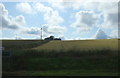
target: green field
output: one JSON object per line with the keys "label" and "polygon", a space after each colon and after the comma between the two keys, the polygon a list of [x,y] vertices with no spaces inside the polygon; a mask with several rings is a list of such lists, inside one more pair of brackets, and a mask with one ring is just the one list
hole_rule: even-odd
{"label": "green field", "polygon": [[11,57],[5,56],[3,56],[3,76],[117,76],[118,74],[118,43],[120,40],[116,39],[101,39],[99,40],[83,40],[59,41],[55,40],[53,41],[33,40],[2,40],[3,46],[6,49],[2,52],[11,52],[12,56]]}

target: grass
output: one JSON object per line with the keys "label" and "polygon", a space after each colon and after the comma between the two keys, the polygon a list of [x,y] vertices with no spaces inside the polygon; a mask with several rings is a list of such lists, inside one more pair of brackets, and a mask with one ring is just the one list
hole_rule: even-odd
{"label": "grass", "polygon": [[52,70],[48,71],[23,71],[9,72],[2,72],[7,75],[5,76],[15,76],[13,75],[18,76],[118,76],[118,73],[108,71],[104,71],[92,70],[69,70],[71,71],[65,70]]}
{"label": "grass", "polygon": [[15,50],[24,49],[29,49],[34,47],[41,46],[41,45],[46,43],[50,41],[37,40],[2,40],[2,44],[3,42],[2,46],[5,47],[6,50],[13,50],[17,49]]}
{"label": "grass", "polygon": [[[11,57],[12,61],[7,60],[10,58],[6,57],[3,57],[3,72],[7,72],[9,71],[12,75],[18,75],[15,72],[24,71],[35,71],[33,72],[42,71],[46,71],[39,74],[40,76],[43,73],[45,74],[46,73],[52,71],[62,71],[64,70],[69,72],[70,73],[74,72],[71,70],[82,70],[78,72],[79,73],[83,70],[85,70],[87,76],[88,71],[93,70],[99,71],[97,72],[104,71],[100,73],[102,73],[109,70],[110,71],[106,73],[111,73],[110,75],[114,73],[114,74],[117,73],[118,63],[118,57],[115,56],[118,56],[114,54],[115,52],[108,50],[96,51],[86,52],[88,51],[80,52],[77,51],[71,52],[71,50],[68,52],[59,52],[47,51],[49,52],[43,51],[38,51],[32,50],[34,51],[28,50],[22,53],[17,55],[17,52],[13,52],[16,53],[15,55]],[[7,75],[8,74],[4,73],[3,75]],[[58,73],[58,75],[61,74],[62,76],[62,73]],[[65,72],[64,72],[65,74],[67,73]],[[79,75],[81,75],[82,74],[78,74]],[[76,75],[77,75],[77,73],[75,74]],[[53,74],[48,74],[51,75]],[[57,72],[53,72],[55,73]],[[71,75],[73,75],[72,73]],[[14,71],[14,74],[13,73]],[[84,74],[85,76],[85,73]]]}
{"label": "grass", "polygon": [[[41,40],[38,46],[38,42],[40,41],[29,41],[25,43],[24,41],[20,42],[22,44],[15,44],[17,45],[17,48],[9,45],[15,45],[14,41],[11,41],[11,44],[9,41],[5,42],[4,40],[3,44],[4,46],[8,46],[7,47],[4,52],[11,52],[12,54],[11,58],[9,60],[9,57],[5,56],[3,56],[3,76],[117,76],[118,72],[118,56],[117,43],[115,42],[118,42],[117,39],[111,39],[107,40],[98,40],[74,41],[52,41],[43,43]],[[22,46],[23,45],[27,45],[30,47],[26,47]],[[22,48],[20,47],[18,49],[18,45],[23,47]],[[30,45],[30,44],[34,44],[34,47]],[[89,44],[92,42],[93,42],[93,44]],[[75,46],[74,48],[70,46]],[[97,47],[100,47],[98,50]],[[85,48],[86,45],[86,50]],[[110,48],[105,48],[108,47]],[[62,46],[61,44],[62,42]],[[87,44],[88,42],[88,46]],[[94,45],[94,49],[93,47]]]}

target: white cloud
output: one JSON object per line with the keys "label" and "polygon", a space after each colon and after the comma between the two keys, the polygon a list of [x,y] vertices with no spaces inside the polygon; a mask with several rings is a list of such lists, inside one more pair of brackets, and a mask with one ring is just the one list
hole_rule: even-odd
{"label": "white cloud", "polygon": [[18,29],[19,28],[18,24],[14,23],[12,23],[14,22],[10,20],[12,19],[6,16],[1,16],[2,20],[1,24],[2,22],[2,28],[5,29]]}
{"label": "white cloud", "polygon": [[54,35],[59,36],[63,36],[65,34],[63,33],[67,31],[67,28],[63,26],[56,25],[52,25],[44,24],[43,27],[43,33],[47,34],[45,35],[47,36]]}
{"label": "white cloud", "polygon": [[52,7],[54,8],[55,7],[61,10],[69,8],[73,8],[73,9],[77,8],[81,6],[81,3],[86,2],[85,0],[74,0],[76,1],[72,0],[49,0],[51,1],[48,0],[48,3],[51,4]]}
{"label": "white cloud", "polygon": [[9,15],[8,11],[3,4],[0,4],[0,11],[1,9],[0,14],[0,19],[1,17],[0,21],[1,19],[0,25],[2,25],[2,28],[5,29],[19,29],[21,25],[22,26],[25,25],[25,19],[23,15],[18,15],[20,16],[13,17]]}
{"label": "white cloud", "polygon": [[43,13],[44,19],[45,20],[47,24],[44,24],[43,27],[43,31],[44,29],[43,34],[44,32],[43,36],[49,36],[54,34],[58,35],[59,34],[63,34],[66,30],[67,29],[63,26],[58,25],[64,21],[64,19],[60,16],[58,11],[53,9],[53,8],[46,6],[41,3],[35,3],[33,7],[38,13]]}
{"label": "white cloud", "polygon": [[21,25],[25,25],[26,21],[25,23],[25,19],[23,15],[19,15],[15,17],[12,19],[15,23],[17,23]]}
{"label": "white cloud", "polygon": [[17,5],[16,3],[16,8],[22,12],[25,13],[29,14],[38,13],[44,13],[44,20],[49,24],[53,25],[57,25],[63,22],[65,20],[58,14],[60,13],[56,10],[53,10],[53,8],[46,6],[41,3],[36,3],[32,4],[26,3],[18,3]]}
{"label": "white cloud", "polygon": [[0,38],[1,39],[6,40],[4,39],[8,40],[6,39],[11,40],[15,40],[15,38],[9,37],[4,37]]}
{"label": "white cloud", "polygon": [[52,8],[49,7],[44,5],[41,3],[35,3],[33,7],[36,11],[41,12],[47,12],[52,11]]}
{"label": "white cloud", "polygon": [[[18,29],[20,30],[14,32],[16,33],[20,33],[33,36],[37,36],[38,34],[38,37],[41,33],[40,28],[36,27],[31,27],[29,28],[25,26],[26,22],[25,23],[25,19],[23,15],[19,15],[15,17],[9,15],[8,11],[3,4],[0,4],[0,6],[2,10],[1,12],[2,12],[0,16],[2,19],[2,24],[1,22],[3,29],[11,29],[16,30],[14,29]],[[41,13],[42,11],[44,14],[44,20],[46,20],[48,24],[46,25],[46,29],[44,29],[43,34],[44,38],[45,37],[52,35],[63,35],[63,34],[66,30],[67,29],[63,26],[57,25],[63,21],[62,17],[60,17],[58,12],[53,10],[52,8],[45,6],[42,4],[38,3],[34,4],[38,7],[34,8],[36,7],[30,7],[28,8],[33,8],[39,12]],[[23,6],[27,5],[27,6],[30,4],[26,3],[21,3],[16,5],[17,7],[20,6],[18,7],[22,6],[23,9]],[[26,9],[25,7],[24,9]]]}
{"label": "white cloud", "polygon": [[110,37],[114,38],[118,38],[118,30],[113,30],[110,35]]}
{"label": "white cloud", "polygon": [[48,24],[53,25],[57,25],[63,22],[64,19],[61,17],[60,17],[58,12],[56,11],[50,11],[50,12],[45,14],[44,16],[44,20],[46,20]]}
{"label": "white cloud", "polygon": [[[42,30],[43,34],[42,32],[43,37],[47,37],[51,35],[63,35],[64,33],[65,31],[66,33],[66,28],[62,26],[51,26],[47,24],[44,24],[43,27],[43,32]],[[31,35],[41,35],[41,28],[36,27],[26,28],[28,27],[24,28],[25,29],[21,30],[21,33]]]}
{"label": "white cloud", "polygon": [[102,11],[104,16],[104,22],[102,26],[104,28],[117,28],[118,26],[118,3],[112,2],[114,3],[107,3],[101,4],[100,11]]}
{"label": "white cloud", "polygon": [[63,22],[65,20],[60,16],[58,11],[54,10],[50,7],[44,6],[44,5],[40,3],[36,3],[34,6],[35,9],[39,12],[43,12],[44,14],[44,19],[48,24],[53,25],[57,25]]}
{"label": "white cloud", "polygon": [[65,8],[66,7],[62,5],[63,1],[61,0],[48,0],[48,3],[51,4],[51,5],[54,9],[55,7],[61,10]]}
{"label": "white cloud", "polygon": [[21,33],[32,35],[40,35],[40,28],[36,27],[27,28],[27,26],[25,29],[21,30]]}
{"label": "white cloud", "polygon": [[18,39],[22,39],[22,37],[20,36],[15,36],[15,39],[20,40]]}
{"label": "white cloud", "polygon": [[[99,6],[99,3],[106,3],[107,2],[108,3],[108,0],[48,0],[48,4],[49,2],[52,6],[53,7],[57,7],[59,9],[64,9],[71,8],[76,10],[81,9],[87,7],[87,9],[91,9],[92,8],[93,9]],[[117,4],[119,0],[109,0],[109,2],[113,3],[111,2],[117,2]]]}
{"label": "white cloud", "polygon": [[102,28],[112,28],[117,27],[118,23],[118,20],[117,22],[118,19],[118,15],[117,17],[118,11],[117,13],[118,9],[118,1],[120,0],[109,0],[109,3],[108,0],[98,0],[100,1],[96,0],[85,0],[87,1],[83,0],[75,0],[77,1],[71,0],[61,0],[59,1],[53,0],[51,1],[47,1],[54,7],[60,8],[64,9],[69,8],[77,10],[83,9],[87,10],[91,10],[96,11],[97,10],[103,14],[104,18],[104,22],[102,26],[104,27]]}
{"label": "white cloud", "polygon": [[90,30],[93,26],[97,25],[99,19],[99,15],[98,15],[95,13],[91,11],[80,11],[76,13],[74,17],[75,17],[75,22],[74,22],[70,25],[75,28],[76,28],[76,31],[79,32],[86,32],[90,31]]}
{"label": "white cloud", "polygon": [[0,15],[8,15],[8,9],[7,11],[5,7],[1,2],[0,5]]}
{"label": "white cloud", "polygon": [[96,0],[85,0],[87,1],[83,0],[75,0],[77,1],[71,0],[63,0],[57,1],[53,0],[48,2],[54,7],[61,8],[59,9],[63,8],[62,9],[70,8],[75,10],[79,10],[83,9],[88,10],[98,11],[101,12],[102,15],[103,13],[104,19],[103,18],[104,22],[102,26],[104,27],[102,28],[113,28],[117,27],[118,23],[117,19],[118,21],[118,15],[117,17],[118,11],[117,13],[118,9],[118,1],[120,0],[109,0],[109,3],[108,0],[98,0],[100,1]]}
{"label": "white cloud", "polygon": [[[105,17],[103,18],[104,22],[102,24],[102,28],[108,28],[106,29],[113,28],[117,28],[118,23],[117,20],[118,19],[117,12],[117,3],[112,2],[105,0],[108,2],[102,2],[95,0],[91,1],[93,2],[83,0],[79,2],[78,0],[73,2],[73,0],[67,1],[60,0],[62,1],[60,2],[48,2],[52,5],[52,9],[51,7],[46,6],[41,3],[34,3],[33,5],[28,3],[18,3],[15,8],[22,12],[29,14],[36,13],[43,13],[44,19],[49,26],[46,26],[46,31],[44,33],[45,37],[46,36],[53,34],[60,34],[66,31],[66,28],[63,26],[58,25],[63,22],[64,22],[64,20],[60,15],[58,11],[59,10],[54,10],[53,8],[57,8],[56,7],[61,9],[70,8],[74,9],[76,11],[80,11],[75,14],[75,20],[72,24],[71,26],[75,28],[77,33],[86,32],[90,31],[93,26],[97,26],[99,24],[97,24],[99,20],[99,15],[94,11],[98,11]],[[19,29],[21,25],[22,26],[25,25],[25,20],[24,16],[20,15],[15,17],[10,16],[7,9],[6,10],[3,4],[0,4],[0,9],[2,9],[2,11],[1,10],[0,13],[2,12],[2,13],[0,16],[1,17],[3,22],[2,23],[3,28],[10,29]],[[31,34],[36,34],[38,35],[40,29],[35,27],[36,28],[29,28],[25,29],[26,33]],[[98,31],[103,34],[104,34],[104,39],[106,35],[102,31]],[[112,33],[115,33],[116,31],[112,32],[111,31],[111,36],[115,36],[115,34],[112,35]],[[103,38],[101,34],[98,33],[98,39],[100,35]],[[87,11],[83,11],[80,9],[83,9]],[[97,2],[94,2],[95,1]]]}
{"label": "white cloud", "polygon": [[63,34],[66,30],[66,28],[61,26],[53,26],[48,28],[48,32],[58,34]]}
{"label": "white cloud", "polygon": [[20,11],[24,13],[31,14],[35,13],[35,12],[32,7],[29,3],[19,3],[17,4],[16,5],[16,9],[18,9]]}
{"label": "white cloud", "polygon": [[118,24],[118,2],[116,1],[112,2],[108,1],[110,2],[102,2],[96,1],[98,2],[89,2],[84,4],[87,5],[83,7],[86,9],[90,9],[97,10],[100,12],[102,12],[100,13],[104,16],[103,17],[104,22],[102,24],[102,28],[117,28]]}

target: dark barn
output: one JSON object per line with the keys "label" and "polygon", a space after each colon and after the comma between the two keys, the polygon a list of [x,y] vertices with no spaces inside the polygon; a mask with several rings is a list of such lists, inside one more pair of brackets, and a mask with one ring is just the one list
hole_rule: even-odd
{"label": "dark barn", "polygon": [[61,40],[61,38],[54,38],[54,36],[51,36],[44,39],[45,40]]}

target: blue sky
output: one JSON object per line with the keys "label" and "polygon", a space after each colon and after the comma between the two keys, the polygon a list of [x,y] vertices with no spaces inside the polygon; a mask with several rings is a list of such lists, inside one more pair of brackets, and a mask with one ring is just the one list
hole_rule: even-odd
{"label": "blue sky", "polygon": [[16,39],[14,38],[23,39],[39,39],[41,34],[40,31],[40,29],[43,25],[43,38],[48,37],[51,35],[56,36],[54,37],[59,37],[66,40],[71,40],[90,39],[100,39],[117,38],[118,36],[118,20],[117,22],[118,16],[118,6],[117,2],[98,2],[91,1],[93,2],[89,2],[82,0],[84,1],[68,2],[63,2],[65,1],[57,2],[51,1],[50,3],[49,1],[43,2],[6,2],[0,3],[1,14],[0,16],[2,19],[1,26],[2,24],[2,39]]}

